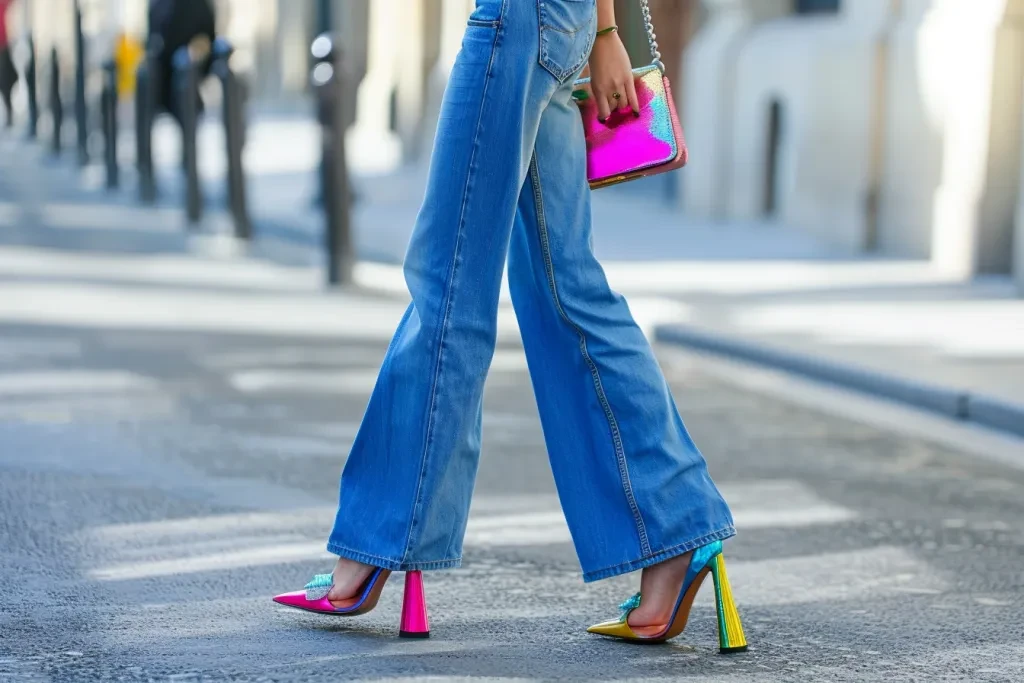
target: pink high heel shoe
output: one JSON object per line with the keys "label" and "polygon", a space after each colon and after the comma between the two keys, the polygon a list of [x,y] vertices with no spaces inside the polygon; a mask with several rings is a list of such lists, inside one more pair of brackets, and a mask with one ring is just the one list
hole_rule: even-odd
{"label": "pink high heel shoe", "polygon": [[[318,574],[301,590],[274,596],[273,601],[279,604],[307,611],[336,616],[355,616],[366,613],[375,608],[391,571],[377,567],[363,585],[356,597],[346,601],[338,607],[326,598],[333,584],[332,574]],[[429,638],[429,624],[421,571],[407,571],[405,575],[405,586],[399,636],[410,638]]]}

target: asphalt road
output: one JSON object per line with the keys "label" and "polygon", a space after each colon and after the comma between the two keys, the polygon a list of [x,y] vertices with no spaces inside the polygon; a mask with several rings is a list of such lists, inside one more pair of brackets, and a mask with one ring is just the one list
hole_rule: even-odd
{"label": "asphalt road", "polygon": [[846,681],[1024,681],[1024,473],[921,440],[889,433],[737,387],[702,369],[701,360],[665,349],[661,357],[689,426],[735,512],[741,534],[727,545],[730,573],[752,648],[745,655],[718,656],[710,587],[700,596],[686,633],[669,645],[644,647],[606,641],[583,631],[587,624],[610,615],[635,586],[636,575],[584,586],[558,507],[521,351],[513,346],[499,348],[486,399],[484,450],[463,569],[426,575],[433,633],[428,641],[396,639],[401,582],[389,586],[377,611],[357,619],[333,619],[290,611],[270,603],[271,594],[300,587],[311,575],[331,567],[322,545],[332,517],[338,475],[386,343],[320,336],[135,330],[80,323],[73,326],[0,325],[0,681],[260,681],[568,679],[585,680]]}
{"label": "asphalt road", "polygon": [[796,387],[791,395],[715,371],[707,360],[662,348],[660,356],[688,424],[734,510],[741,534],[727,545],[729,571],[752,649],[744,655],[718,656],[713,605],[705,587],[683,636],[665,646],[641,647],[603,640],[584,631],[635,590],[636,575],[584,585],[559,511],[521,350],[505,343],[496,355],[485,406],[484,449],[463,569],[426,576],[433,637],[419,642],[397,639],[401,582],[392,582],[374,613],[347,621],[300,613],[270,603],[270,595],[297,587],[332,564],[324,550],[341,468],[402,303],[355,294],[327,298],[296,281],[302,274],[265,270],[250,262],[194,259],[175,216],[118,205],[56,185],[77,182],[72,170],[11,164],[10,147],[0,145],[0,243],[58,247],[58,252],[0,246],[0,681],[152,681],[511,680],[515,679],[773,681],[1024,681],[1024,471],[822,410]]}

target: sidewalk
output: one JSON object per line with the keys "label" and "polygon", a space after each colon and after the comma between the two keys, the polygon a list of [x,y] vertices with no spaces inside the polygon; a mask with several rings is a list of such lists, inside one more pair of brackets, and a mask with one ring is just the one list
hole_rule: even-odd
{"label": "sidewalk", "polygon": [[996,279],[965,284],[942,279],[925,264],[892,262],[835,263],[831,264],[702,264],[693,274],[714,270],[719,282],[710,279],[690,288],[684,284],[673,296],[687,305],[686,319],[662,325],[656,330],[658,339],[774,367],[883,396],[958,419],[968,419],[987,426],[1024,434],[1024,301],[1015,298],[1012,282]]}
{"label": "sidewalk", "polygon": [[[708,225],[685,220],[667,205],[621,187],[594,193],[595,249],[613,286],[627,296],[638,322],[655,338],[783,369],[1000,429],[1024,435],[1024,305],[1009,277],[989,277],[966,283],[940,274],[926,262],[868,258],[845,255],[810,238],[767,224]],[[386,235],[391,244],[405,245],[423,187],[424,176],[407,173],[370,186],[357,216],[360,229]]]}
{"label": "sidewalk", "polygon": [[[845,255],[810,238],[768,224],[712,225],[689,222],[660,200],[650,198],[655,185],[613,188],[594,194],[595,248],[614,287],[628,296],[637,321],[655,338],[777,367],[909,403],[959,419],[971,419],[1012,432],[1024,433],[1024,300],[1016,298],[1009,278],[992,278],[965,284],[942,276],[924,262],[866,259]],[[41,193],[40,183],[24,182],[34,172],[45,178],[49,197],[34,199],[34,221],[50,226],[48,242],[26,234],[12,217],[17,208],[0,202],[0,233],[4,242],[66,248],[186,254],[193,248],[176,195],[180,188],[173,131],[163,130],[157,137],[164,199],[156,210],[138,207],[129,181],[121,192],[110,194],[90,188],[90,174],[80,175],[69,163],[41,164],[40,153],[6,171],[22,181],[24,196]],[[246,157],[251,210],[256,234],[252,254],[295,266],[313,289],[319,277],[322,219],[315,205],[318,133],[312,120],[297,113],[256,114],[251,121]],[[354,187],[360,198],[354,212],[357,250],[363,262],[357,277],[363,288],[406,298],[400,266],[426,181],[424,167],[403,168],[384,176],[369,173],[354,159]],[[226,216],[216,208],[223,165],[217,125],[204,126],[202,175],[206,179],[210,220],[202,227],[207,233],[227,230]],[[503,330],[514,338],[514,321],[505,292]]]}

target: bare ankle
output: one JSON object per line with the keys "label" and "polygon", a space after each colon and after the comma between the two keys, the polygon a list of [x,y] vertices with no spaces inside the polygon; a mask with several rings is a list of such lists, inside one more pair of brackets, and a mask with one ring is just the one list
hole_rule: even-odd
{"label": "bare ankle", "polygon": [[356,597],[360,589],[373,570],[372,566],[344,558],[338,558],[332,573],[333,585],[327,597],[334,604],[343,603]]}
{"label": "bare ankle", "polygon": [[690,552],[670,559],[644,569],[641,578],[641,604],[629,615],[628,622],[635,627],[666,625],[671,618],[689,565]]}

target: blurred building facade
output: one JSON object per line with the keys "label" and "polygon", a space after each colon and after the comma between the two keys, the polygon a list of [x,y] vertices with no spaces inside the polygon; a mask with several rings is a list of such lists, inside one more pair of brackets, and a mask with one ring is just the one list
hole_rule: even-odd
{"label": "blurred building facade", "polygon": [[705,0],[706,17],[686,56],[685,125],[694,158],[683,180],[683,207],[696,218],[734,220],[771,219],[804,230],[850,250],[929,259],[945,271],[965,278],[985,273],[1016,273],[1024,289],[1024,187],[1021,169],[1024,140],[1024,0],[836,0],[793,4],[768,0]]}
{"label": "blurred building facade", "polygon": [[[967,278],[986,273],[1015,273],[1024,289],[1024,0],[650,0],[664,59],[679,102],[691,151],[690,168],[673,176],[680,211],[697,220],[780,222],[852,251],[933,260],[942,270]],[[346,48],[358,116],[350,138],[357,152],[378,156],[382,168],[426,157],[443,89],[475,0],[215,0],[220,31],[236,45],[236,68],[249,71],[255,97],[275,103],[306,103],[296,96],[308,93],[309,43],[329,22]],[[119,31],[144,37],[148,0],[81,0],[94,65],[105,59]],[[55,46],[71,64],[73,0],[21,0],[24,20],[33,27],[39,55]],[[638,1],[616,0],[621,33],[637,63],[649,59]]]}

